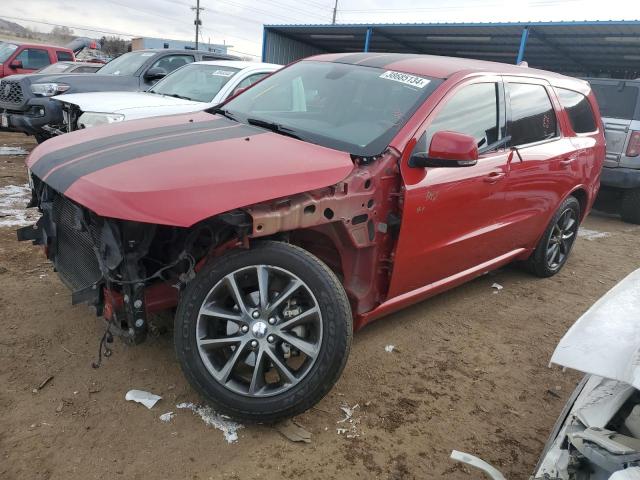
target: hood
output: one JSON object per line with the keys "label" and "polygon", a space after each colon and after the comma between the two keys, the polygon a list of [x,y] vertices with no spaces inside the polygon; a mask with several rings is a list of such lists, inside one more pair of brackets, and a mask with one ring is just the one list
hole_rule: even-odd
{"label": "hood", "polygon": [[208,104],[173,97],[150,93],[142,92],[128,92],[94,92],[71,94],[59,95],[53,98],[59,101],[76,105],[85,112],[124,113],[126,116],[127,110],[144,108],[163,107],[186,106],[193,106],[194,110],[200,107],[204,109]]}
{"label": "hood", "polygon": [[576,322],[565,335],[557,346],[551,359],[551,363],[599,376],[624,382],[640,390],[640,268],[630,274],[602,297],[584,314]]}
{"label": "hood", "polygon": [[150,118],[85,129],[52,138],[35,148],[26,161],[33,174],[57,191],[102,216],[151,223],[186,227],[220,213],[257,203],[324,187],[340,182],[355,168],[349,154],[294,139],[203,112]]}

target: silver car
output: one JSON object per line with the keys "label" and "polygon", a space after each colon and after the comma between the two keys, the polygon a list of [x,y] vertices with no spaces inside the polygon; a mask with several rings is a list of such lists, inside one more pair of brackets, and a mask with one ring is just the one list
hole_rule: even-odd
{"label": "silver car", "polygon": [[588,78],[597,99],[604,124],[607,145],[605,162],[602,173],[601,183],[604,195],[612,194],[620,200],[619,211],[623,220],[630,223],[640,224],[640,80],[598,79]]}

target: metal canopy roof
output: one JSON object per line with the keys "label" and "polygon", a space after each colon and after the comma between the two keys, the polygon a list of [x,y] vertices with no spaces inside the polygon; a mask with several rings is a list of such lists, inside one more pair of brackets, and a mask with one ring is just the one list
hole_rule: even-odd
{"label": "metal canopy roof", "polygon": [[528,62],[529,66],[574,75],[609,76],[621,78],[640,78],[640,20],[623,21],[528,22],[506,23],[446,23],[424,24],[349,24],[327,25],[268,25],[264,26],[263,60],[286,63],[311,54],[366,51],[377,52],[407,52],[473,58],[514,64],[520,59]]}

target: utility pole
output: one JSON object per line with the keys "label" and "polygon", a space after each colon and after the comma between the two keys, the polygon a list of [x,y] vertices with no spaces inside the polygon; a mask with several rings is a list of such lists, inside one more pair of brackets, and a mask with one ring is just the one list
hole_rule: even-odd
{"label": "utility pole", "polygon": [[190,8],[196,12],[196,17],[194,22],[195,26],[195,49],[198,50],[199,34],[199,28],[202,23],[200,19],[200,11],[205,9],[202,7],[200,7],[200,0],[196,0],[196,6]]}
{"label": "utility pole", "polygon": [[332,24],[335,25],[336,21],[336,17],[338,4],[338,0],[335,0],[333,11]]}

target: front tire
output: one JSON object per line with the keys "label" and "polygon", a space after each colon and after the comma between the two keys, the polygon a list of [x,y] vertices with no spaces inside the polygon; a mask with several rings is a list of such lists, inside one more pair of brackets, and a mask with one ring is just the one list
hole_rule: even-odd
{"label": "front tire", "polygon": [[558,273],[566,263],[577,235],[581,210],[579,201],[574,197],[570,195],[560,206],[557,210],[533,253],[527,261],[527,268],[535,275],[542,278],[550,277]]}
{"label": "front tire", "polygon": [[640,224],[640,189],[632,189],[624,192],[621,203],[621,217],[624,222],[635,224]]}
{"label": "front tire", "polygon": [[321,261],[303,249],[285,243],[268,241],[257,243],[251,250],[236,250],[224,255],[200,271],[182,294],[177,310],[174,338],[177,357],[185,375],[193,387],[218,411],[240,420],[270,422],[295,415],[307,410],[327,394],[339,377],[346,363],[352,338],[352,315],[346,294],[336,275]]}

